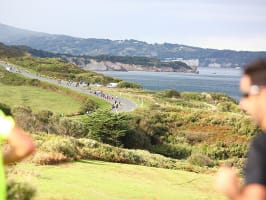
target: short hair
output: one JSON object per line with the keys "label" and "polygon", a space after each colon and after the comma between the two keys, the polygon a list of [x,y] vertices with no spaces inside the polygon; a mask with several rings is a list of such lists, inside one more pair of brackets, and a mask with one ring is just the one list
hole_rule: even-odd
{"label": "short hair", "polygon": [[260,58],[246,65],[244,69],[244,75],[246,75],[250,77],[252,85],[266,86],[266,58]]}

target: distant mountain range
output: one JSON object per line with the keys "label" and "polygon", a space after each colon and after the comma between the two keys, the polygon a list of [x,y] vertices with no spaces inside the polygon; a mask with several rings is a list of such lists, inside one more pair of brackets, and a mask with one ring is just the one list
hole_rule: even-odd
{"label": "distant mountain range", "polygon": [[174,61],[163,62],[158,59],[154,58],[143,57],[131,56],[112,56],[108,55],[90,56],[86,55],[78,56],[67,54],[53,53],[41,50],[37,50],[27,46],[23,45],[12,45],[8,46],[0,42],[0,58],[7,60],[11,58],[20,60],[25,58],[21,58],[30,56],[41,58],[60,58],[66,62],[70,62],[87,71],[142,71],[165,72],[187,72],[198,73],[197,67],[190,66],[183,62],[179,61],[172,62]]}
{"label": "distant mountain range", "polygon": [[9,45],[25,45],[35,49],[38,49],[55,53],[78,55],[88,55],[92,56],[103,55],[126,56],[135,56],[155,58],[165,61],[183,61],[186,63],[193,63],[203,67],[241,67],[252,60],[259,57],[266,57],[266,51],[257,52],[245,51],[221,50],[200,48],[184,45],[166,43],[160,44],[150,44],[142,41],[132,40],[118,40],[100,39],[90,38],[86,39],[73,37],[64,35],[56,35],[31,31],[17,28],[2,24],[0,24],[0,42]]}

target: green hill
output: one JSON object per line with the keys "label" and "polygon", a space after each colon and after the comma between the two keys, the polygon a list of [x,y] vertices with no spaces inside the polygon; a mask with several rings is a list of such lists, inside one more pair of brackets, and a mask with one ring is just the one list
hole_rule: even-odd
{"label": "green hill", "polygon": [[[240,111],[235,101],[226,95],[218,93],[204,93],[180,92],[173,90],[155,92],[138,89],[112,88],[102,87],[103,92],[121,96],[135,100],[141,107],[130,113],[115,113],[105,109],[95,109],[89,114],[76,118],[60,115],[56,111],[67,110],[66,105],[57,99],[62,98],[69,105],[73,104],[73,108],[88,97],[62,88],[57,86],[26,78],[9,72],[0,67],[1,95],[8,96],[8,92],[15,93],[10,96],[12,103],[8,104],[7,99],[0,102],[10,105],[12,113],[19,126],[31,133],[38,147],[38,152],[28,159],[29,164],[23,164],[16,166],[10,176],[19,177],[24,180],[28,177],[36,184],[37,198],[83,198],[88,195],[93,199],[109,197],[116,199],[200,199],[217,199],[221,198],[210,188],[213,178],[205,173],[213,173],[221,163],[232,163],[236,168],[241,168],[245,161],[247,148],[251,138],[258,129],[244,112]],[[35,58],[29,55],[25,55],[17,57],[6,55],[0,59],[35,73],[61,79],[83,80],[103,83],[117,80],[90,72],[83,71],[73,64],[63,61],[59,58]],[[39,111],[36,107],[39,103],[51,107],[53,103],[62,104],[62,108],[54,106],[53,111]],[[168,169],[158,169],[92,161],[91,159],[113,162],[149,166]],[[13,110],[15,102],[29,103],[30,108],[24,106]],[[192,171],[200,174],[188,173],[183,171]],[[40,96],[44,97],[37,100]],[[16,86],[17,90],[12,86]]]}
{"label": "green hill", "polygon": [[3,57],[1,58],[8,57],[17,57],[24,56],[26,53],[24,51],[15,49],[13,48],[11,48],[7,46],[2,43],[0,43],[0,58]]}
{"label": "green hill", "polygon": [[50,52],[67,54],[78,55],[87,55],[94,56],[101,55],[124,56],[133,56],[157,58],[161,60],[181,58],[186,59],[197,59],[199,62],[199,66],[207,67],[217,64],[223,67],[241,67],[245,64],[256,58],[266,56],[266,52],[237,51],[227,50],[206,49],[202,48],[179,44],[173,44],[169,43],[157,44],[159,43],[151,44],[145,42],[132,39],[128,40],[114,40],[90,38],[86,39],[73,37],[64,35],[54,35],[45,33],[41,33],[17,28],[2,24],[0,24],[0,42],[10,45],[24,45],[29,46],[35,49],[41,49]]}
{"label": "green hill", "polygon": [[213,175],[199,174],[191,172],[186,172],[178,170],[171,170],[132,165],[111,163],[92,160],[79,160],[81,161],[55,166],[39,166],[28,164],[19,164],[14,171],[22,175],[10,173],[9,177],[19,181],[28,181],[37,188],[35,199],[70,199],[81,200],[85,199],[102,200],[108,199],[117,200],[138,200],[142,199],[149,200],[174,200],[178,199],[191,200],[201,199],[216,200],[220,200],[224,199],[215,192],[212,187],[213,183]]}
{"label": "green hill", "polygon": [[77,92],[61,87],[33,79],[26,78],[20,75],[8,72],[4,68],[0,66],[0,90],[1,102],[13,108],[19,106],[29,106],[34,111],[49,110],[55,113],[61,113],[68,114],[75,113],[79,112],[81,107],[86,99],[90,99],[98,104],[101,108],[109,108],[109,104],[107,102],[92,96],[81,94]]}

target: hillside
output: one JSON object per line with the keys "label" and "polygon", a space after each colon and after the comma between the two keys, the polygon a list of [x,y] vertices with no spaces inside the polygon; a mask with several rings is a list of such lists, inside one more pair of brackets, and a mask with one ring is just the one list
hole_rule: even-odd
{"label": "hillside", "polygon": [[[83,196],[87,195],[93,199],[101,198],[102,194],[119,199],[142,198],[177,199],[193,199],[197,198],[214,199],[220,199],[210,187],[213,178],[200,173],[213,173],[221,163],[230,163],[239,169],[243,166],[250,139],[258,129],[245,114],[238,107],[233,99],[224,94],[181,92],[171,90],[156,92],[134,89],[100,87],[101,91],[108,94],[117,95],[135,100],[140,106],[135,111],[124,113],[115,113],[105,109],[94,109],[91,113],[76,117],[71,117],[50,111],[35,111],[36,104],[27,104],[32,107],[21,107],[15,110],[15,105],[11,104],[9,109],[14,117],[18,125],[31,134],[39,150],[27,160],[29,164],[10,167],[9,175],[23,178],[28,176],[36,187],[38,200],[43,194],[50,198],[65,198],[61,194],[68,192]],[[60,58],[35,58],[25,52],[16,58],[15,54],[16,50],[11,48],[14,52],[2,55],[1,59],[24,70],[54,78],[71,79],[76,81],[87,78],[88,81],[120,81],[82,70],[75,65],[64,61]],[[0,81],[4,84],[3,91],[8,92],[9,85],[40,85],[47,86],[35,79],[27,79],[9,72],[6,68],[2,68]],[[91,159],[112,162],[145,166],[145,171],[141,172],[144,167],[133,170],[136,166],[131,165],[126,168],[120,164],[113,164],[96,161]],[[28,93],[24,92],[19,98],[26,101],[32,98],[37,98],[41,95],[32,96],[32,92]],[[50,106],[45,100],[55,102],[50,98],[46,98],[41,103]],[[92,195],[88,188],[92,188],[97,193]],[[67,181],[60,179],[63,175],[67,175]],[[177,171],[179,170],[199,173],[197,174]],[[142,196],[146,194],[157,194],[154,196]],[[51,89],[59,88],[48,84]],[[146,168],[146,167],[167,168],[163,169]],[[74,104],[69,101],[68,106]],[[133,180],[136,185],[131,185]],[[110,181],[115,183],[110,185]]]}
{"label": "hillside", "polygon": [[86,71],[80,68],[76,65],[72,63],[65,61],[59,57],[54,56],[51,58],[41,58],[32,56],[27,52],[23,50],[8,46],[0,43],[0,59],[30,71],[35,74],[41,74],[45,76],[52,77],[56,77],[60,79],[76,81],[84,81],[88,83],[92,83],[105,84],[112,82],[121,82],[121,80],[110,77],[104,76],[90,71]]}
{"label": "hillside", "polygon": [[24,56],[26,55],[25,51],[19,50],[12,48],[9,47],[1,43],[0,44],[0,57],[17,57]]}
{"label": "hillside", "polygon": [[27,52],[31,55],[36,57],[47,58],[61,58],[67,62],[73,63],[81,68],[85,70],[92,71],[145,71],[168,72],[197,72],[197,66],[190,66],[185,63],[180,61],[170,62],[163,62],[158,59],[154,58],[143,57],[137,56],[119,56],[101,55],[97,56],[81,55],[77,56],[68,54],[53,53],[41,50],[37,50],[26,46],[16,46],[11,47],[18,50]]}
{"label": "hillside", "polygon": [[16,28],[2,24],[0,24],[0,42],[10,45],[26,45],[36,49],[39,49],[56,53],[60,53],[76,55],[88,55],[92,56],[101,55],[130,56],[136,56],[157,58],[161,60],[173,60],[177,58],[181,58],[187,60],[193,60],[201,66],[205,67],[209,66],[222,67],[241,67],[248,62],[258,57],[266,57],[266,52],[259,52],[239,51],[225,50],[207,49],[189,46],[185,45],[165,43],[161,44],[150,44],[142,41],[132,40],[115,40],[88,38],[89,39],[71,37],[64,35],[55,35],[25,30]]}
{"label": "hillside", "polygon": [[[38,186],[35,199],[56,199],[60,200],[64,199],[85,200],[83,199],[102,200],[122,200],[120,199],[129,200],[174,200],[178,199],[183,200],[195,200],[195,196],[199,199],[220,200],[225,199],[212,189],[214,178],[212,175],[200,174],[178,170],[172,170],[153,168],[141,166],[113,163],[91,160],[80,160],[82,161],[65,164],[58,166],[52,166],[46,167],[30,164],[19,164],[10,176],[13,179],[22,181],[29,180],[31,185]],[[17,174],[19,172],[22,174]]]}

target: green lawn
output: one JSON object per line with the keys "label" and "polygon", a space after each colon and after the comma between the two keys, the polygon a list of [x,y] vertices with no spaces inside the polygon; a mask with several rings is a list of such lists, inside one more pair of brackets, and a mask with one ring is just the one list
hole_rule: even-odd
{"label": "green lawn", "polygon": [[49,110],[58,113],[63,113],[68,114],[73,113],[78,111],[82,103],[71,97],[58,93],[39,88],[27,86],[9,86],[0,84],[0,95],[1,99],[0,102],[8,105],[11,107],[22,105],[31,107],[32,110],[36,111],[45,110]]}
{"label": "green lawn", "polygon": [[29,182],[37,188],[37,194],[35,199],[51,199],[64,200],[68,199],[75,200],[84,200],[88,199],[95,200],[212,200],[220,200],[224,199],[215,192],[212,186],[213,182],[213,175],[200,174],[189,172],[148,167],[133,165],[121,164],[90,160],[83,160],[78,162],[64,164],[57,166],[36,166],[32,164],[19,164],[16,168],[16,175],[9,175],[17,181],[21,180]]}

